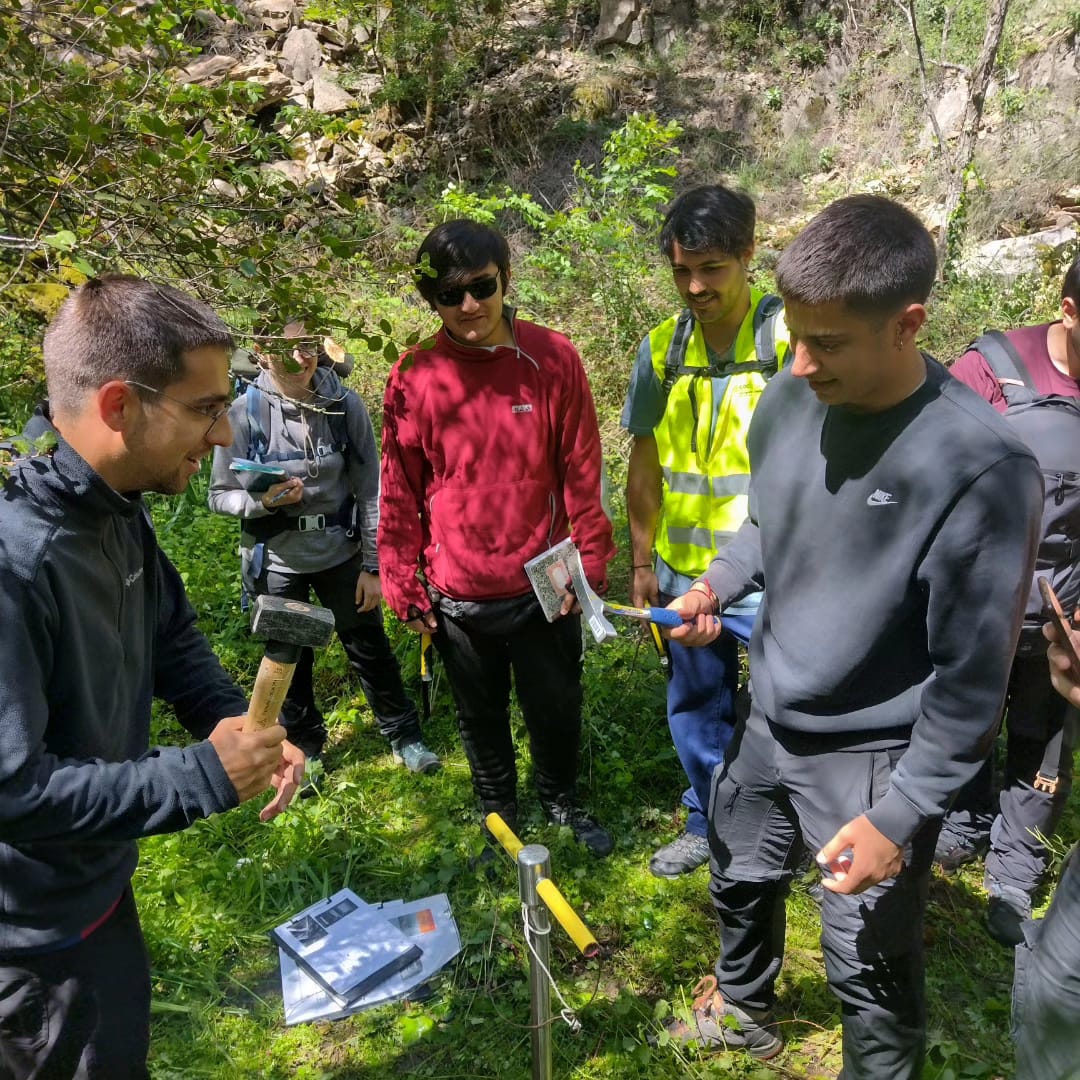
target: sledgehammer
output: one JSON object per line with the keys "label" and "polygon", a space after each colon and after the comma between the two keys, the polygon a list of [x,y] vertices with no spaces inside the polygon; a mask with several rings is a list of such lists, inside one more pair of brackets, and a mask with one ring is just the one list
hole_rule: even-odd
{"label": "sledgehammer", "polygon": [[260,665],[252,695],[245,725],[246,732],[261,730],[276,723],[303,646],[320,647],[328,644],[334,631],[334,616],[330,610],[299,601],[267,595],[258,596],[253,608],[251,628],[254,635],[267,641],[265,653]]}

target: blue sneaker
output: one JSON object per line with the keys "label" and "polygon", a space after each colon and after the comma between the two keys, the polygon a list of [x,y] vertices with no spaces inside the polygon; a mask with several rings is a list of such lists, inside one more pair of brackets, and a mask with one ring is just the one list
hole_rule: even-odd
{"label": "blue sneaker", "polygon": [[410,772],[427,774],[438,770],[441,766],[441,759],[433,752],[418,738],[408,743],[400,742],[392,744],[393,761],[399,765],[405,765]]}

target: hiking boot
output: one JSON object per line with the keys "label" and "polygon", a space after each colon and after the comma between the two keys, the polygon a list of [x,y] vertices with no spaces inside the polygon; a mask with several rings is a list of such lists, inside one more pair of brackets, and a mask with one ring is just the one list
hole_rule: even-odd
{"label": "hiking boot", "polygon": [[649,870],[652,875],[663,878],[674,878],[692,871],[709,861],[710,852],[707,837],[685,832],[673,841],[663,846],[654,853],[649,863]]}
{"label": "hiking boot", "polygon": [[596,857],[604,857],[610,854],[613,849],[613,841],[610,833],[582,810],[571,802],[562,799],[551,802],[540,800],[548,821],[556,825],[569,827],[577,841],[582,844]]}
{"label": "hiking boot", "polygon": [[396,742],[392,744],[392,749],[394,764],[405,765],[410,772],[427,774],[438,770],[442,766],[439,757],[418,738],[409,742]]}
{"label": "hiking boot", "polygon": [[1023,924],[1031,918],[1032,906],[1030,895],[1016,887],[1000,883],[991,879],[985,879],[984,886],[990,894],[986,922],[988,931],[992,937],[1002,945],[1012,948],[1024,943]]}
{"label": "hiking boot", "polygon": [[946,875],[953,874],[963,866],[975,861],[984,855],[988,848],[988,842],[981,842],[974,845],[942,837],[935,850],[934,861]]}
{"label": "hiking boot", "polygon": [[675,1016],[665,1022],[664,1027],[672,1037],[683,1045],[696,1044],[708,1051],[719,1052],[742,1048],[755,1059],[766,1060],[775,1056],[783,1049],[783,1043],[775,1030],[775,1021],[770,1012],[736,1005],[725,1001],[718,990],[715,976],[710,975],[702,978],[694,988],[695,996],[690,1023]]}

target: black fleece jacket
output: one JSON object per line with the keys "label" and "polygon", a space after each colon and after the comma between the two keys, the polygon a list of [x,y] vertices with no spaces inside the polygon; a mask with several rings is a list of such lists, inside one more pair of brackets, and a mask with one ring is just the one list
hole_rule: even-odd
{"label": "black fleece jacket", "polygon": [[908,745],[884,798],[866,815],[885,836],[903,845],[926,820],[942,815],[956,792],[984,761],[997,728],[1033,568],[1042,512],[1042,480],[1035,458],[993,409],[928,356],[926,383],[892,409],[870,414],[821,405],[805,381],[784,370],[772,379],[755,412],[748,438],[752,471],[749,519],[703,575],[724,605],[753,588],[765,586],[765,600],[750,641],[752,695],[777,732],[810,752]]}
{"label": "black fleece jacket", "polygon": [[[246,696],[223,670],[197,626],[177,572],[160,549],[142,500],[115,492],[59,435],[56,451],[17,463],[0,494],[0,955],[50,947],[92,925],[125,890],[137,862],[137,837],[180,830],[195,820],[237,805],[237,795],[212,745],[205,740],[187,748],[148,748],[152,697],[168,700],[186,729],[202,740],[221,718],[246,712]],[[53,429],[41,412],[27,428],[31,436]]]}

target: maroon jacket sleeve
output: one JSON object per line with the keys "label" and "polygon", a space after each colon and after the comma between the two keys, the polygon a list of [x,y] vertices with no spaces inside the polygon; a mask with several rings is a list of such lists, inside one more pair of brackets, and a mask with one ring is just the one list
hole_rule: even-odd
{"label": "maroon jacket sleeve", "polygon": [[602,506],[601,494],[602,450],[594,402],[581,360],[573,346],[567,342],[565,361],[566,376],[562,382],[563,393],[560,429],[558,435],[559,470],[562,478],[564,502],[571,525],[571,536],[580,553],[586,577],[597,592],[603,594],[607,589],[606,566],[615,554],[611,524]]}
{"label": "maroon jacket sleeve", "polygon": [[977,393],[1000,413],[1005,413],[1006,403],[1000,385],[990,366],[980,353],[973,350],[968,350],[948,368],[951,374]]}
{"label": "maroon jacket sleeve", "polygon": [[414,605],[422,612],[432,606],[417,573],[424,542],[421,516],[424,504],[426,461],[416,424],[407,399],[405,382],[399,361],[392,371],[385,391],[382,436],[380,511],[378,546],[383,594],[388,606],[402,620],[407,620],[409,605]]}

